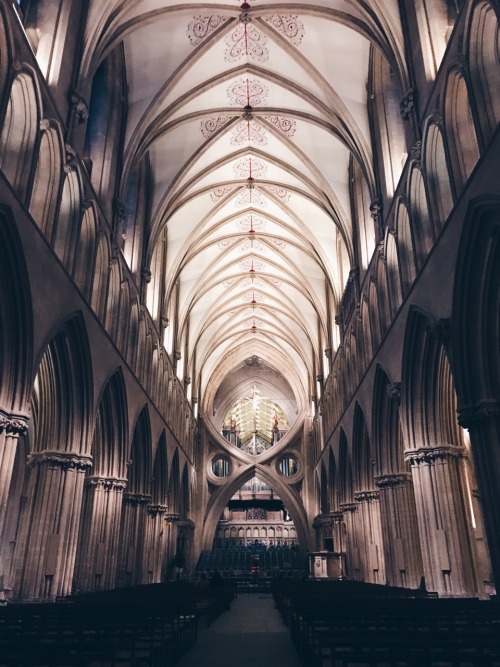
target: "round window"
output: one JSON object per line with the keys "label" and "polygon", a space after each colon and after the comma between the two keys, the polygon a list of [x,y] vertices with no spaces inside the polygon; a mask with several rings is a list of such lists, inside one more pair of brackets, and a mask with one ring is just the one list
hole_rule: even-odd
{"label": "round window", "polygon": [[295,475],[298,471],[298,464],[295,458],[290,457],[286,457],[281,459],[278,467],[281,474],[288,477]]}
{"label": "round window", "polygon": [[215,476],[220,478],[225,477],[229,475],[230,468],[230,464],[228,460],[222,457],[217,457],[212,462],[212,471]]}

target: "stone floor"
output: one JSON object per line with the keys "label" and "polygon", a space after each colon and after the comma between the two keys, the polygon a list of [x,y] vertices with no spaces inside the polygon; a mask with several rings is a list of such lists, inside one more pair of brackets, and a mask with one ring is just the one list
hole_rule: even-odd
{"label": "stone floor", "polygon": [[271,595],[250,594],[240,596],[234,600],[229,611],[225,612],[208,628],[201,627],[198,634],[198,641],[179,663],[179,667],[299,667],[300,664],[287,629],[274,605],[274,601]]}

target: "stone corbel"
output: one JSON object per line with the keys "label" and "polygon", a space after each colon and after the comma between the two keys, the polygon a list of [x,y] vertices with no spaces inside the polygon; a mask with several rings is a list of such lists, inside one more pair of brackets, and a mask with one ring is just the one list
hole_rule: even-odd
{"label": "stone corbel", "polygon": [[27,415],[10,413],[3,411],[5,410],[0,409],[0,433],[5,432],[10,435],[26,435],[28,428],[28,421],[29,417]]}
{"label": "stone corbel", "polygon": [[465,428],[469,428],[478,422],[485,419],[496,418],[500,416],[500,401],[494,398],[492,399],[484,399],[472,405],[462,407],[458,411],[458,421],[461,427]]}
{"label": "stone corbel", "polygon": [[394,473],[382,475],[375,477],[375,483],[377,487],[381,489],[392,488],[403,485],[404,484],[411,480],[411,473],[401,472],[403,473]]}

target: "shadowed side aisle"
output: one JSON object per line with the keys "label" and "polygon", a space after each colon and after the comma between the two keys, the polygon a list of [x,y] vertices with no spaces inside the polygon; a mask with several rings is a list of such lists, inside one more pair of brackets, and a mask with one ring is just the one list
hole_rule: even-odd
{"label": "shadowed side aisle", "polygon": [[207,629],[200,629],[197,642],[178,664],[178,667],[206,667],[214,665],[221,667],[229,666],[246,667],[253,667],[257,664],[261,667],[299,667],[299,661],[288,632],[284,625],[271,595],[254,595],[239,596],[231,605],[231,610],[224,613]]}

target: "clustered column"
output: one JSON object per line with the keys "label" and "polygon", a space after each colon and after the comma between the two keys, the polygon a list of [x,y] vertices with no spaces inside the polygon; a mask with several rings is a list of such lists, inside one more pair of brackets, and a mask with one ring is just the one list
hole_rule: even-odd
{"label": "clustered column", "polygon": [[145,555],[145,546],[147,515],[147,507],[151,502],[151,495],[139,493],[123,493],[123,500],[122,517],[120,539],[120,552],[117,575],[117,586],[124,586],[139,585],[144,583],[143,566]]}
{"label": "clustered column", "polygon": [[358,503],[344,503],[339,505],[339,509],[342,513],[345,526],[345,538],[344,547],[346,556],[345,569],[345,573],[349,579],[363,581],[364,575],[363,564],[361,558],[362,533],[360,521],[360,516],[358,512]]}
{"label": "clustered column", "polygon": [[167,505],[147,505],[147,512],[146,557],[146,567],[148,583],[160,583],[162,579],[165,567],[167,536],[168,533],[164,518],[168,510]]}
{"label": "clustered column", "polygon": [[385,584],[385,568],[384,561],[380,506],[380,495],[378,491],[372,490],[367,490],[354,493],[354,499],[358,503],[359,531],[362,538],[362,552],[365,557],[365,574],[364,581]]}
{"label": "clustered column", "polygon": [[478,589],[475,574],[475,567],[471,537],[470,511],[465,494],[464,464],[465,448],[456,446],[444,445],[405,451],[405,457],[411,467],[415,496],[418,524],[427,589],[438,592],[441,596],[475,596]]}
{"label": "clustered column", "polygon": [[[0,409],[0,538],[3,531],[7,507],[7,503],[15,459],[19,437],[27,433],[27,428],[28,416],[19,414],[10,414]],[[0,576],[4,570],[0,569]]]}
{"label": "clustered column", "polygon": [[420,584],[423,573],[414,494],[410,473],[402,472],[392,474],[380,475],[374,479],[380,493],[380,508],[387,580],[388,585],[410,588],[417,588]]}
{"label": "clustered column", "polygon": [[77,588],[82,591],[102,590],[113,588],[115,584],[118,554],[118,545],[123,494],[127,484],[127,480],[113,477],[95,476],[88,476],[85,480],[85,491],[83,509],[83,520],[76,577]]}
{"label": "clustered column", "polygon": [[21,597],[25,600],[53,600],[57,597],[71,593],[79,529],[85,472],[91,466],[92,458],[78,453],[59,451],[43,451],[30,454],[28,458],[28,465],[31,469],[29,478],[27,507],[22,518],[22,526],[18,544],[16,561],[23,563],[14,589],[15,597]]}

